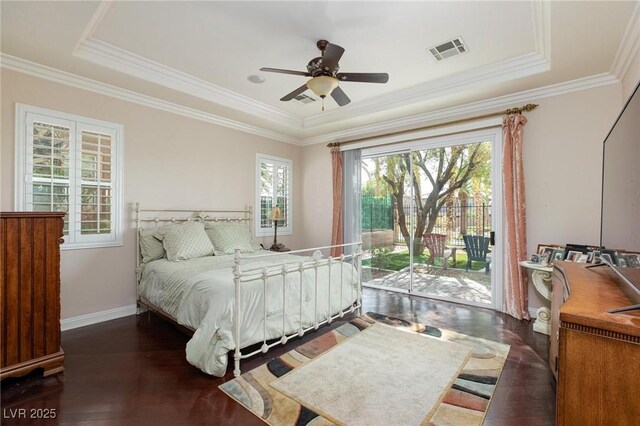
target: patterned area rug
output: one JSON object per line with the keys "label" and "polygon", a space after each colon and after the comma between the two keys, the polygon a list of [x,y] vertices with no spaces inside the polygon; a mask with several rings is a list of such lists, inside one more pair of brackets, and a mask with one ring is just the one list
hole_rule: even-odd
{"label": "patterned area rug", "polygon": [[[306,343],[219,387],[223,391],[270,425],[284,425],[379,424],[468,425],[481,424],[509,351],[508,345],[372,313],[368,313]],[[415,341],[415,336],[405,335],[406,331],[428,336],[419,336],[425,341]],[[377,374],[366,371],[367,366],[378,363]],[[378,356],[369,351],[385,352],[382,348],[393,348],[387,354]],[[398,386],[397,377],[406,377],[403,383],[411,385]],[[403,348],[415,345],[414,353]],[[336,380],[336,371],[340,371],[340,376],[345,380]],[[425,358],[415,358],[421,349]],[[360,356],[353,357],[353,351],[360,351]],[[345,369],[345,365],[354,365],[353,369]],[[353,412],[343,409],[354,406]],[[387,362],[387,368],[379,368]],[[356,358],[361,361],[356,367]]]}

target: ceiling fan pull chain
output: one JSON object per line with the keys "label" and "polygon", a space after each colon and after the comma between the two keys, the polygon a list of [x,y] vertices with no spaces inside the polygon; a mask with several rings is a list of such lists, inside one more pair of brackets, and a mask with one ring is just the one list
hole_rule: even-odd
{"label": "ceiling fan pull chain", "polygon": [[324,104],[324,100],[325,98],[323,97],[321,98],[322,102],[322,111],[323,113],[325,109]]}

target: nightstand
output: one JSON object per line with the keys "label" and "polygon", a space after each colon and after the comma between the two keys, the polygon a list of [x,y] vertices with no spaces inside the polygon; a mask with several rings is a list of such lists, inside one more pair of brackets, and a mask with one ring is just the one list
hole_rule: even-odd
{"label": "nightstand", "polygon": [[280,248],[272,248],[268,249],[271,251],[278,252],[288,252],[292,250],[290,248],[282,247]]}

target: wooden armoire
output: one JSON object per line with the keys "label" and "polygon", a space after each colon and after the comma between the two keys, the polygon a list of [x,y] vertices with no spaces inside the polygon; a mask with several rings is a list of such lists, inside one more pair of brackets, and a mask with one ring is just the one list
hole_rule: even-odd
{"label": "wooden armoire", "polygon": [[63,235],[63,213],[43,212],[0,212],[0,287],[1,355],[0,378],[21,376],[41,367],[45,376],[63,371],[64,353],[61,346],[60,311],[60,247]]}

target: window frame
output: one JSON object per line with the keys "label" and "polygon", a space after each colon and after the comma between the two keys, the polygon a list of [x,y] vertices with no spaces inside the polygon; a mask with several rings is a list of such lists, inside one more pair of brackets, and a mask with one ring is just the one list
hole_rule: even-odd
{"label": "window frame", "polygon": [[263,228],[261,224],[261,170],[261,164],[266,163],[276,165],[282,165],[287,167],[287,177],[289,182],[286,195],[288,208],[287,215],[287,226],[278,225],[278,235],[293,235],[293,161],[289,159],[264,154],[256,153],[255,176],[255,184],[254,227],[255,237],[274,236],[274,230],[273,224],[268,228]]}
{"label": "window frame", "polygon": [[[61,250],[123,246],[122,208],[123,204],[123,172],[124,130],[122,125],[69,113],[24,104],[16,103],[15,130],[15,161],[14,206],[16,211],[27,211],[28,201],[26,195],[27,189],[33,185],[33,175],[31,181],[27,182],[28,166],[29,162],[27,145],[33,147],[33,141],[27,140],[29,133],[26,125],[34,119],[48,119],[58,125],[64,122],[69,125],[69,212],[69,226],[68,235],[64,236],[64,242],[61,246]],[[96,130],[111,137],[111,186],[112,190],[111,201],[111,220],[112,232],[108,234],[81,234],[80,211],[82,155],[82,131],[91,132]]]}

